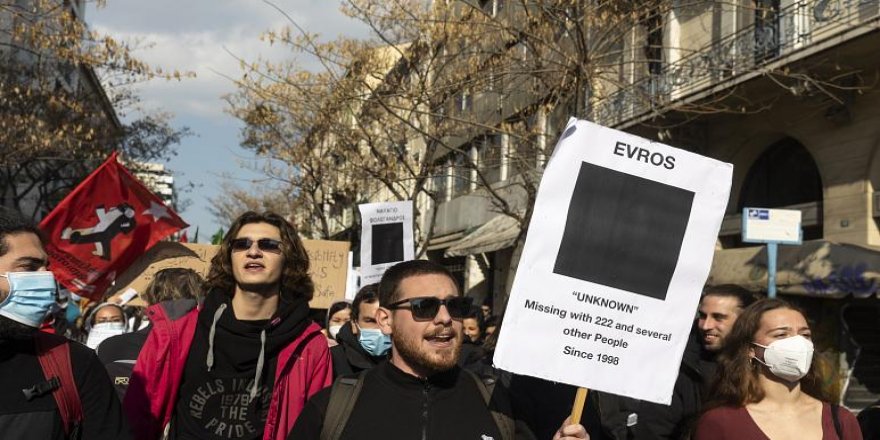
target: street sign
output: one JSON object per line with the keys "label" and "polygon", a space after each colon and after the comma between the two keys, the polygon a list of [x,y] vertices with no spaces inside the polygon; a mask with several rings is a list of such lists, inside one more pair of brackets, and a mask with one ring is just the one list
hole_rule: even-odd
{"label": "street sign", "polygon": [[801,224],[802,214],[800,210],[753,208],[745,207],[742,213],[742,241],[746,243],[767,243],[774,242],[778,244],[802,244]]}
{"label": "street sign", "polygon": [[768,298],[776,298],[776,279],[778,244],[798,245],[802,244],[802,231],[801,224],[802,214],[800,210],[794,210],[755,208],[745,207],[742,213],[742,241],[746,243],[767,243],[768,273]]}

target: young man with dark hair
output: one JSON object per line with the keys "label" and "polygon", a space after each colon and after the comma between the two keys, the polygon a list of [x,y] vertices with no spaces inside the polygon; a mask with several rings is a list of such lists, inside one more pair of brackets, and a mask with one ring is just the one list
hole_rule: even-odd
{"label": "young man with dark hair", "polygon": [[278,214],[247,212],[234,221],[213,260],[206,284],[205,302],[197,307],[193,299],[151,305],[148,315],[153,327],[139,356],[125,398],[124,406],[137,438],[155,440],[167,433],[175,439],[284,439],[293,425],[308,397],[330,384],[332,375],[328,348],[319,326],[310,320],[308,303],[313,293],[313,284],[308,274],[309,259],[294,227]]}
{"label": "young man with dark hair", "polygon": [[[456,365],[463,337],[462,320],[471,308],[471,299],[460,296],[454,278],[443,266],[424,260],[415,260],[397,264],[384,273],[379,288],[379,308],[375,314],[381,331],[392,338],[391,356],[389,360],[359,374],[357,378],[345,377],[339,379],[331,389],[323,391],[310,400],[290,435],[288,440],[331,439],[461,439],[508,440],[533,437],[524,425],[514,422],[503,386],[493,386],[493,394],[484,382]],[[567,425],[553,439],[589,438],[581,425]]]}
{"label": "young man with dark hair", "polygon": [[334,379],[340,376],[353,374],[373,367],[388,357],[387,353],[390,348],[390,338],[382,333],[376,320],[376,312],[379,307],[378,284],[370,284],[361,288],[354,298],[352,305],[352,319],[341,328],[336,337],[338,344],[330,349],[333,362]]}
{"label": "young man with dark hair", "polygon": [[702,410],[709,387],[715,373],[716,357],[739,314],[757,299],[750,291],[735,285],[705,286],[696,318],[687,344],[673,392],[672,403],[667,406],[599,393],[603,413],[603,423],[612,436],[636,440],[647,439],[671,440],[687,438],[695,420]]}
{"label": "young man with dark hair", "polygon": [[[0,434],[7,439],[127,439],[129,435],[120,405],[106,372],[92,350],[59,336],[40,332],[38,328],[56,299],[56,284],[52,273],[47,270],[48,261],[40,231],[18,213],[0,207],[0,354],[0,425]],[[42,364],[51,360],[58,368],[47,373]],[[68,409],[78,407],[80,414]]]}
{"label": "young man with dark hair", "polygon": [[725,338],[730,331],[738,315],[755,300],[754,294],[737,285],[721,285],[717,286],[706,286],[698,310],[698,318],[697,325],[700,331],[702,348],[708,353],[711,358],[720,350]]}

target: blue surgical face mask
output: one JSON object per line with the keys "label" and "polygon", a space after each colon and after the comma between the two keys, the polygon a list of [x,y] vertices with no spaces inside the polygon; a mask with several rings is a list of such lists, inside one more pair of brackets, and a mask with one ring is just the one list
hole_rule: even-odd
{"label": "blue surgical face mask", "polygon": [[386,354],[389,350],[391,346],[391,337],[382,333],[380,329],[367,329],[359,328],[359,343],[366,352],[373,356],[381,356]]}
{"label": "blue surgical face mask", "polygon": [[0,315],[31,327],[38,328],[45,318],[55,300],[57,287],[53,273],[48,271],[37,271],[35,272],[9,272],[0,276],[7,278],[10,287],[8,296],[0,305]]}

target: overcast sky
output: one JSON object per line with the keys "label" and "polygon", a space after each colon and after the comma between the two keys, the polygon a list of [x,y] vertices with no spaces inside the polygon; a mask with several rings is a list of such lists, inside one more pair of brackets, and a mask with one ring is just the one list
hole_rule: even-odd
{"label": "overcast sky", "polygon": [[[258,177],[243,168],[242,161],[253,161],[253,157],[238,146],[241,123],[224,112],[225,104],[221,97],[235,91],[234,85],[225,77],[238,78],[242,73],[237,60],[228,51],[247,60],[262,58],[281,60],[292,56],[279,45],[271,46],[259,40],[259,35],[269,29],[279,29],[288,24],[287,18],[262,0],[108,0],[105,8],[88,10],[86,19],[94,29],[110,34],[115,38],[153,46],[136,52],[140,59],[167,70],[194,71],[198,77],[179,82],[160,80],[141,85],[140,92],[145,107],[175,114],[174,125],[191,127],[195,135],[185,139],[177,149],[179,154],[166,165],[173,170],[178,188],[190,183],[197,185],[193,192],[181,195],[192,203],[180,214],[191,226],[188,236],[192,239],[196,226],[200,226],[199,241],[206,242],[219,227],[209,212],[209,198],[218,195],[222,174],[231,174],[243,184]],[[339,10],[339,2],[332,0],[275,0],[274,3],[310,32],[320,33],[323,38],[332,39],[339,35],[358,37],[367,36],[366,27],[345,17]]]}

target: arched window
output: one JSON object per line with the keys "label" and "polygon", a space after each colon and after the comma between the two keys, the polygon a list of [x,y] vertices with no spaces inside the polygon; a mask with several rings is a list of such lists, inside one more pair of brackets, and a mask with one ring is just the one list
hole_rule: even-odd
{"label": "arched window", "polygon": [[795,205],[814,204],[817,215],[814,219],[804,217],[804,240],[822,238],[822,210],[823,190],[820,173],[816,164],[810,153],[795,139],[785,138],[770,146],[755,162],[750,169],[745,179],[736,212],[741,212],[744,207],[780,208]]}

